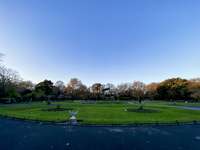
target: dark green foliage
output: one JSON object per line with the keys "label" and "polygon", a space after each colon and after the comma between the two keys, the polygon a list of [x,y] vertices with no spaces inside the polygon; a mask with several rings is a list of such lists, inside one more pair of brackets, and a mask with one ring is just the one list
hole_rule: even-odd
{"label": "dark green foliage", "polygon": [[33,91],[37,92],[41,91],[44,92],[45,95],[49,95],[52,91],[52,87],[53,83],[51,80],[43,80],[45,81],[41,82],[35,86],[35,90]]}
{"label": "dark green foliage", "polygon": [[61,105],[59,102],[57,105],[57,109],[60,109]]}
{"label": "dark green foliage", "polygon": [[0,103],[6,103],[7,101],[11,101],[11,98],[0,98]]}
{"label": "dark green foliage", "polygon": [[164,81],[160,83],[156,91],[157,91],[158,97],[160,99],[185,99],[189,98],[191,93],[189,91],[187,87],[188,87],[188,82],[189,84],[188,80],[179,78],[171,78],[173,79],[169,79]]}
{"label": "dark green foliage", "polygon": [[143,105],[140,105],[139,108],[139,110],[143,110]]}

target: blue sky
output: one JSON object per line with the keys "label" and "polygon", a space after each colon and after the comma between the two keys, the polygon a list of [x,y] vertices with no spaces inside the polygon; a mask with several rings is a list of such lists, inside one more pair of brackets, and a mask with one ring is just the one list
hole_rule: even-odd
{"label": "blue sky", "polygon": [[112,83],[115,85],[125,82],[141,81],[147,84],[154,82],[160,82],[173,77],[179,77],[188,79],[195,78],[200,76],[200,58],[200,0],[168,0],[166,1],[160,0],[80,0],[0,0],[0,52],[5,53],[4,62],[5,65],[18,71],[21,76],[25,80],[32,80],[35,84],[47,79],[54,82],[61,80],[67,84],[71,78],[76,77],[88,86],[98,82],[103,84]]}

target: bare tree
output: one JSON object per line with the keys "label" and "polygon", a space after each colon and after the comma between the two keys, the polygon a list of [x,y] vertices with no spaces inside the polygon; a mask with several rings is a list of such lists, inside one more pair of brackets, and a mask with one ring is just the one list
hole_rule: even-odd
{"label": "bare tree", "polygon": [[130,96],[131,88],[131,83],[122,83],[119,85],[117,85],[119,95],[122,96]]}
{"label": "bare tree", "polygon": [[59,90],[62,91],[64,90],[65,86],[64,82],[60,80],[58,81],[54,84],[54,86],[58,87]]}
{"label": "bare tree", "polygon": [[147,89],[146,95],[151,99],[153,99],[156,95],[156,90],[158,86],[158,83],[153,82],[151,83],[146,86],[146,91]]}
{"label": "bare tree", "polygon": [[65,94],[69,97],[71,97],[75,99],[86,99],[88,94],[86,93],[88,93],[87,88],[88,87],[84,85],[80,80],[76,78],[72,78],[69,83],[68,83],[66,88],[64,90]]}
{"label": "bare tree", "polygon": [[4,55],[3,53],[2,53],[0,53],[0,62],[4,61],[2,60]]}
{"label": "bare tree", "polygon": [[21,79],[19,75],[15,70],[9,68],[3,67],[5,66],[0,66],[0,96],[7,96],[11,97],[14,96],[18,96],[19,94],[16,88],[16,85]]}
{"label": "bare tree", "polygon": [[104,92],[107,94],[113,94],[114,95],[116,91],[115,88],[116,90],[116,86],[110,83],[107,83],[105,86],[106,90],[107,88],[108,90]]}
{"label": "bare tree", "polygon": [[20,76],[17,71],[14,70],[10,68],[7,68],[3,66],[1,66],[0,69],[0,81],[3,82],[12,81],[10,82],[16,83],[22,80]]}
{"label": "bare tree", "polygon": [[26,98],[27,94],[30,95],[30,93],[34,90],[34,86],[36,86],[31,82],[33,81],[22,81],[16,84],[16,86],[18,91],[23,98],[25,96]]}
{"label": "bare tree", "polygon": [[132,89],[132,96],[138,98],[144,97],[146,90],[146,85],[142,82],[138,81],[134,81],[136,82],[133,82],[131,89]]}

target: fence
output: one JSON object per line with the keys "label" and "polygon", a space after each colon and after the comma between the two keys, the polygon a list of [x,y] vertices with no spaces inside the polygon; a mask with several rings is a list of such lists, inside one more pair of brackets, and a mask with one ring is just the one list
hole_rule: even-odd
{"label": "fence", "polygon": [[[85,121],[79,121],[78,119],[77,123],[73,124],[75,123],[71,124],[71,122],[67,120],[66,121],[59,123],[61,124],[66,123],[64,124],[75,125],[102,125],[100,126],[109,125],[117,125],[117,126],[121,125],[136,126],[153,125],[159,126],[160,125],[174,125],[191,124],[200,124],[200,120],[182,120],[166,121],[143,121],[127,122],[101,122],[89,121],[83,122]],[[11,119],[15,120],[28,121],[39,123],[37,122],[46,122],[38,119],[38,118],[34,120],[32,118],[31,120],[24,117],[25,118],[17,118],[14,116],[10,117],[12,116],[4,115],[6,116],[2,116],[0,117],[4,118],[2,117]],[[54,124],[55,123],[60,124],[58,123],[53,120],[51,122],[47,122],[45,123],[50,123]]]}

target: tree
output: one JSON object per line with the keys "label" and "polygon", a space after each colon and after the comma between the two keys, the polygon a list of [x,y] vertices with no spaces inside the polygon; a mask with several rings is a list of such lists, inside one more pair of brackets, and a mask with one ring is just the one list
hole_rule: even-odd
{"label": "tree", "polygon": [[122,83],[119,85],[117,85],[118,95],[119,93],[119,99],[129,100],[132,99],[132,87],[131,89],[132,84],[130,83]]}
{"label": "tree", "polygon": [[48,99],[52,99],[56,100],[61,93],[60,89],[58,87],[54,86],[52,86],[51,89],[51,91],[49,95],[48,94]]}
{"label": "tree", "polygon": [[76,78],[72,78],[69,83],[68,83],[66,88],[64,90],[65,94],[68,98],[79,99],[86,99],[87,97],[87,92],[88,94],[87,88],[88,87],[84,85],[80,80]]}
{"label": "tree", "polygon": [[[16,97],[20,96],[19,93],[16,88],[16,84],[21,80],[19,74],[18,75],[17,71],[13,70],[14,69],[8,68],[6,67],[1,64],[0,65],[0,97],[10,97],[8,98]],[[3,55],[4,54],[0,53],[0,62],[2,62],[2,59]]]}
{"label": "tree", "polygon": [[115,95],[116,93],[116,86],[110,83],[107,83],[105,86],[105,90],[106,88],[105,93],[111,95]]}
{"label": "tree", "polygon": [[119,85],[117,85],[119,95],[122,96],[131,96],[131,90],[130,92],[131,88],[131,83],[122,83]]}
{"label": "tree", "polygon": [[0,62],[4,61],[2,60],[4,55],[3,53],[2,53],[0,53]]}
{"label": "tree", "polygon": [[193,78],[195,79],[191,79],[189,82],[188,89],[191,93],[191,95],[190,95],[193,99],[198,100],[200,100],[200,78]]}
{"label": "tree", "polygon": [[54,86],[58,87],[59,90],[62,91],[64,90],[65,86],[64,82],[60,80],[58,81],[54,84]]}
{"label": "tree", "polygon": [[14,97],[19,96],[19,93],[17,92],[16,85],[21,79],[18,73],[14,70],[10,68],[6,68],[5,66],[0,66],[0,96],[3,97]]}
{"label": "tree", "polygon": [[44,95],[44,91],[41,90],[43,89],[37,89],[37,91],[35,90],[32,92],[32,96],[36,98],[36,100],[40,100],[43,96],[44,98],[45,93]]}
{"label": "tree", "polygon": [[52,89],[53,82],[50,80],[46,80],[48,79],[44,80],[44,81],[39,83],[35,86],[35,90],[33,91],[37,92],[41,91],[44,92],[45,95],[49,95],[51,93]]}
{"label": "tree", "polygon": [[20,81],[22,82],[18,82],[16,85],[18,91],[23,98],[25,96],[27,99],[27,94],[29,94],[34,90],[34,86],[36,86],[31,82],[33,81]]}
{"label": "tree", "polygon": [[99,99],[100,98],[101,90],[101,83],[96,83],[92,85],[91,88],[93,95],[94,97],[95,95],[96,99]]}
{"label": "tree", "polygon": [[171,78],[173,79],[168,79],[164,81],[159,84],[157,90],[156,89],[158,96],[158,98],[163,99],[185,99],[189,98],[190,94],[190,93],[187,87],[188,87],[189,81],[185,79],[177,78]]}
{"label": "tree", "polygon": [[64,92],[66,96],[66,98],[70,98],[68,99],[72,98],[73,92],[73,88],[71,86],[67,85],[67,86],[64,90]]}
{"label": "tree", "polygon": [[76,91],[76,95],[78,99],[86,99],[88,96],[87,86],[83,84],[82,83]]}
{"label": "tree", "polygon": [[158,83],[153,82],[149,84],[146,86],[147,93],[146,91],[147,98],[148,96],[151,100],[152,99],[156,98],[157,94],[156,90],[158,86]]}
{"label": "tree", "polygon": [[79,86],[82,84],[80,80],[76,78],[72,78],[67,85],[66,89],[65,87],[65,92],[66,92],[68,97],[71,97],[75,99],[77,98],[76,95],[77,92],[75,91],[78,90]]}
{"label": "tree", "polygon": [[68,84],[68,86],[72,87],[73,91],[74,90],[78,89],[81,84],[82,84],[80,80],[76,78],[72,78]]}
{"label": "tree", "polygon": [[146,86],[143,82],[137,81],[133,82],[133,83],[131,87],[132,91],[132,96],[139,99],[140,98],[144,98],[146,90]]}

